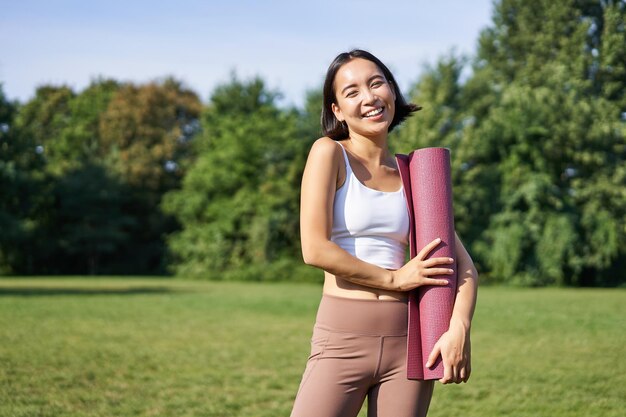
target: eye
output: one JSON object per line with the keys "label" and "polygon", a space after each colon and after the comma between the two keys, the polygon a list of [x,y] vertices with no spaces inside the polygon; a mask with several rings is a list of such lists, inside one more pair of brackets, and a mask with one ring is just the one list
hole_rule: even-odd
{"label": "eye", "polygon": [[346,93],[346,97],[352,97],[356,96],[357,92],[356,90],[350,90]]}
{"label": "eye", "polygon": [[378,87],[384,84],[382,81],[376,81],[374,82],[370,85],[374,88]]}

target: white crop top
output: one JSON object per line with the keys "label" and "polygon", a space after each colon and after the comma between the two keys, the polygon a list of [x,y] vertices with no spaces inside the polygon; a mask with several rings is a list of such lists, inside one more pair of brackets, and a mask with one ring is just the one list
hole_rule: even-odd
{"label": "white crop top", "polygon": [[404,263],[409,231],[409,216],[403,187],[394,192],[384,192],[370,188],[361,183],[352,171],[345,149],[341,143],[337,142],[341,147],[344,156],[346,168],[346,178],[344,184],[338,188],[335,194],[333,209],[333,222],[331,240],[348,252],[359,259],[387,269],[399,269]]}

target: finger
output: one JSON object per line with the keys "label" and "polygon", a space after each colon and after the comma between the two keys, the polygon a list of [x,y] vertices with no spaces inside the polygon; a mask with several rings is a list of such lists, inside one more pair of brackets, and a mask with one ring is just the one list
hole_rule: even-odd
{"label": "finger", "polygon": [[418,254],[416,257],[420,260],[424,260],[428,254],[429,253],[437,246],[441,243],[441,238],[437,238],[431,242],[424,247]]}
{"label": "finger", "polygon": [[453,381],[455,384],[459,384],[461,382],[460,373],[460,367],[456,366],[453,366],[452,369],[452,377]]}
{"label": "finger", "polygon": [[466,366],[466,373],[465,377],[464,382],[467,382],[469,380],[471,373],[471,364],[468,362]]}
{"label": "finger", "polygon": [[440,286],[444,286],[449,284],[449,281],[444,279],[426,278],[422,278],[421,282],[417,285],[420,286],[431,285]]}
{"label": "finger", "polygon": [[439,381],[444,384],[449,384],[452,380],[452,369],[450,365],[446,364],[445,360],[444,363],[444,376]]}
{"label": "finger", "polygon": [[466,379],[467,374],[466,367],[461,367],[459,374],[460,381],[458,382],[466,382],[467,378]]}
{"label": "finger", "polygon": [[422,272],[424,276],[443,275],[447,275],[455,273],[454,272],[454,270],[449,268],[425,268]]}
{"label": "finger", "polygon": [[426,365],[427,368],[430,368],[435,362],[440,353],[440,348],[438,343],[436,343],[428,358]]}
{"label": "finger", "polygon": [[432,258],[422,261],[422,265],[429,268],[432,267],[439,265],[443,265],[455,263],[453,258],[443,257],[438,257],[436,258]]}

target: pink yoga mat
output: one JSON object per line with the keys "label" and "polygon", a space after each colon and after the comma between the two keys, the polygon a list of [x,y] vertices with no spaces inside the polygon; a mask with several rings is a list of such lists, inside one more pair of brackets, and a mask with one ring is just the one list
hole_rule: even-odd
{"label": "pink yoga mat", "polygon": [[445,148],[424,148],[412,152],[408,155],[397,154],[396,157],[406,196],[410,218],[410,257],[414,258],[421,249],[436,238],[441,238],[442,242],[426,257],[451,257],[455,259],[455,263],[449,266],[454,270],[454,274],[435,277],[444,277],[449,279],[449,284],[445,286],[422,286],[409,293],[409,306],[407,354],[407,378],[425,380],[443,378],[443,366],[440,356],[432,367],[426,369],[425,364],[435,344],[442,334],[448,329],[456,294],[456,260],[454,249],[455,242],[449,150]]}

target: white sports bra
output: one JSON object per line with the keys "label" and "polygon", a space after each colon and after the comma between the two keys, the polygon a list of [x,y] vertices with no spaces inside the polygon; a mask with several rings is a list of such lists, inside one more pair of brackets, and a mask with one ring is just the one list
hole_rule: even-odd
{"label": "white sports bra", "polygon": [[333,222],[331,240],[348,252],[359,259],[387,269],[398,269],[404,264],[409,231],[409,216],[403,187],[394,192],[384,192],[370,188],[361,183],[352,171],[345,149],[341,143],[337,142],[341,147],[344,156],[346,168],[346,178],[344,184],[338,188],[335,194],[333,209]]}

